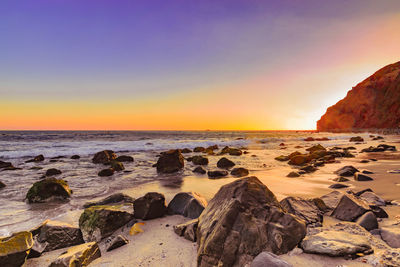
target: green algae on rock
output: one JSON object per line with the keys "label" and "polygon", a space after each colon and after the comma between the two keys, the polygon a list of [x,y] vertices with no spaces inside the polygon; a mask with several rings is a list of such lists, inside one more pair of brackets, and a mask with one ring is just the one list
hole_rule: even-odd
{"label": "green algae on rock", "polygon": [[45,202],[51,199],[65,200],[71,197],[72,191],[69,187],[67,182],[65,180],[53,178],[47,178],[33,184],[29,190],[26,195],[26,199],[27,199],[29,203],[36,203]]}

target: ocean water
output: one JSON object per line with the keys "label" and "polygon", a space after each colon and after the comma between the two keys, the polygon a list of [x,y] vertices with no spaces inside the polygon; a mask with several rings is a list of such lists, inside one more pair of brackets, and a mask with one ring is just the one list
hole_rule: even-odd
{"label": "ocean water", "polygon": [[[330,141],[323,141],[324,146],[346,145],[351,134],[340,134],[287,131],[254,131],[250,132],[202,131],[181,132],[177,131],[1,131],[0,136],[0,161],[10,161],[21,170],[0,171],[0,180],[7,186],[0,190],[0,236],[9,234],[16,231],[29,229],[47,219],[54,219],[65,213],[81,210],[84,202],[147,183],[159,182],[161,186],[179,188],[186,177],[193,177],[193,165],[186,163],[183,171],[172,175],[159,175],[152,166],[157,160],[157,156],[160,152],[170,149],[181,148],[188,148],[192,149],[197,146],[205,147],[217,144],[221,150],[224,146],[236,147],[246,150],[250,153],[239,157],[233,157],[237,165],[245,167],[253,171],[275,168],[279,168],[281,163],[274,160],[275,156],[292,152],[288,149],[283,151],[280,143],[290,144],[292,148],[297,145],[304,146],[319,142],[305,142],[304,138],[311,136],[315,138],[328,137]],[[27,204],[24,200],[26,194],[32,184],[40,179],[48,168],[56,168],[61,170],[62,174],[56,177],[66,180],[73,191],[73,196],[68,203]],[[105,166],[91,163],[91,159],[94,153],[107,149],[113,150],[119,155],[131,155],[136,160],[132,163],[124,163],[126,170],[115,174],[111,177],[100,177],[96,174]],[[36,163],[25,163],[25,161],[39,154],[44,154],[45,161]],[[221,156],[209,156],[210,162],[208,169],[216,169],[216,162]],[[69,159],[74,154],[80,155],[82,159],[76,160]],[[208,180],[205,175],[202,179],[203,184]],[[197,153],[191,153],[184,156],[190,156]],[[368,133],[361,135],[367,137]],[[38,167],[43,169],[37,169],[31,167]]]}

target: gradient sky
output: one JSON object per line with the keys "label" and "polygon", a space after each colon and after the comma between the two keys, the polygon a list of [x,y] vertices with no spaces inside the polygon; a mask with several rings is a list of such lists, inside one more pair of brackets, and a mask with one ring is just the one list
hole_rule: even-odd
{"label": "gradient sky", "polygon": [[277,1],[245,0],[152,1],[116,0],[2,0],[0,4],[0,129],[63,129],[202,130],[206,129],[227,130],[315,129],[315,123],[328,107],[344,97],[348,90],[383,66],[400,60],[400,1],[352,0],[323,1],[319,0],[281,0]]}

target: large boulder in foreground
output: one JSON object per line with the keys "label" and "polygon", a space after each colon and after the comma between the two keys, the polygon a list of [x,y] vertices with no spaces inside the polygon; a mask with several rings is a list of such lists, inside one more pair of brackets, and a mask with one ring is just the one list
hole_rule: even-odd
{"label": "large boulder in foreground", "polygon": [[202,267],[209,266],[242,266],[251,262],[253,258],[263,251],[268,251],[277,254],[286,253],[294,248],[302,240],[306,233],[305,223],[293,215],[285,212],[280,205],[273,193],[255,177],[246,177],[221,187],[199,218],[197,233],[198,253],[198,266]]}
{"label": "large boulder in foreground", "polygon": [[359,199],[355,196],[348,194],[344,194],[341,198],[338,204],[332,213],[332,217],[334,217],[337,219],[345,221],[353,221],[365,213],[370,210],[370,208],[367,203],[360,199]]}
{"label": "large boulder in foreground", "polygon": [[117,157],[117,155],[113,152],[115,151],[109,150],[105,150],[103,151],[97,152],[92,159],[92,162],[96,164],[109,164],[111,161],[116,159]]}
{"label": "large boulder in foreground", "polygon": [[34,183],[27,193],[26,198],[29,203],[33,203],[44,202],[52,200],[65,200],[69,199],[72,193],[71,189],[69,187],[67,182],[61,179],[51,178],[47,178],[40,181]]}
{"label": "large boulder in foreground", "polygon": [[365,129],[388,128],[397,129],[400,123],[400,62],[398,62],[384,67],[360,83],[347,93],[347,96],[334,105],[328,108],[326,112],[317,123],[317,131],[350,131],[360,129]]}
{"label": "large boulder in foreground", "polygon": [[204,209],[207,205],[207,201],[201,196],[197,193],[193,192],[183,192],[176,194],[169,204],[168,207],[168,214],[179,214],[192,219],[198,218]]}
{"label": "large boulder in foreground", "polygon": [[167,208],[165,203],[165,199],[164,195],[156,192],[150,192],[146,194],[146,195],[135,200],[133,205],[134,213],[135,218],[143,219],[144,220],[153,219],[157,218],[162,217],[166,214]]}
{"label": "large boulder in foreground", "polygon": [[127,204],[123,206],[109,206],[105,205],[101,206],[93,206],[85,209],[81,215],[79,219],[79,228],[81,229],[83,237],[86,242],[95,241],[99,241],[104,238],[109,236],[119,228],[123,226],[133,219],[132,209],[132,205]]}
{"label": "large boulder in foreground", "polygon": [[173,173],[183,169],[184,165],[184,158],[179,150],[169,150],[171,151],[163,152],[161,155],[158,160],[156,164],[157,172],[162,173]]}
{"label": "large boulder in foreground", "polygon": [[99,247],[96,242],[91,242],[69,248],[68,250],[63,253],[51,263],[49,267],[69,267],[88,266],[91,262],[100,257],[101,257],[101,253]]}
{"label": "large boulder in foreground", "polygon": [[16,233],[9,237],[0,238],[0,266],[9,267],[18,267],[23,265],[34,243],[31,232],[23,231],[25,232],[20,232]]}

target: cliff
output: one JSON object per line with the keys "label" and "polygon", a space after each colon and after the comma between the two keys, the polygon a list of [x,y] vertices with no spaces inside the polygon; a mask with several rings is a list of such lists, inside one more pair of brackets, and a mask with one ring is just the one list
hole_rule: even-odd
{"label": "cliff", "polygon": [[400,61],[386,66],[375,73],[354,87],[347,93],[346,97],[334,105],[328,108],[326,112],[317,123],[317,131],[349,131],[373,129],[395,129],[400,127]]}

